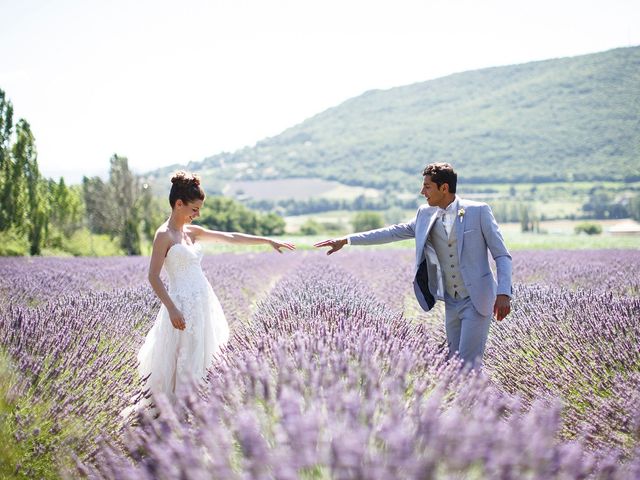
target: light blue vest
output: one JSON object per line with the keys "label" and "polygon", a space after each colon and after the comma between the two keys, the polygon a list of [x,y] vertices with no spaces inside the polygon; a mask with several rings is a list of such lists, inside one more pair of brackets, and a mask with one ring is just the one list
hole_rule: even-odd
{"label": "light blue vest", "polygon": [[445,290],[451,297],[458,299],[467,298],[469,294],[464,284],[459,264],[459,259],[457,251],[457,238],[455,224],[451,226],[451,231],[448,238],[442,220],[438,219],[434,224],[429,234],[429,239],[435,250],[439,263]]}

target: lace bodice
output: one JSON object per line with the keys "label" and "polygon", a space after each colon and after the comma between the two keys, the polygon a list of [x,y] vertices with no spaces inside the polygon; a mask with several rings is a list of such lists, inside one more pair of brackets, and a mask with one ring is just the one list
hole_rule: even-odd
{"label": "lace bodice", "polygon": [[169,278],[169,293],[188,293],[193,294],[208,288],[208,284],[201,267],[201,262],[203,255],[199,242],[193,245],[179,244],[172,245],[166,255],[164,266]]}

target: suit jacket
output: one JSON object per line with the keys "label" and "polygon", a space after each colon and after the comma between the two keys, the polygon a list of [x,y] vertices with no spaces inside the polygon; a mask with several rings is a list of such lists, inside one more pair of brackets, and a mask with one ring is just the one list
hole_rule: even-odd
{"label": "suit jacket", "polygon": [[[497,293],[512,296],[511,278],[512,260],[491,210],[487,204],[458,198],[458,211],[453,228],[456,229],[459,263],[463,281],[475,308],[481,315],[491,316]],[[418,210],[414,219],[407,223],[398,224],[388,227],[350,235],[349,242],[353,245],[367,245],[387,243],[415,237],[414,292],[419,303],[424,310],[430,310],[438,299],[443,299],[443,286],[441,270],[433,245],[428,241],[429,233],[437,218],[437,207],[423,205]],[[497,280],[493,277],[489,262],[489,252],[496,262],[497,272]],[[464,215],[458,214],[464,210]]]}

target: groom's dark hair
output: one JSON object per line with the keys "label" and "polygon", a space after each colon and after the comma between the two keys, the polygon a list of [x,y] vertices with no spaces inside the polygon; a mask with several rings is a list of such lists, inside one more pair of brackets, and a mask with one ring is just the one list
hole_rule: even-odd
{"label": "groom's dark hair", "polygon": [[449,163],[440,162],[436,163],[432,163],[426,166],[423,172],[423,176],[429,176],[432,182],[436,183],[439,187],[443,184],[448,184],[449,188],[449,192],[454,194],[456,193],[457,179],[457,174]]}

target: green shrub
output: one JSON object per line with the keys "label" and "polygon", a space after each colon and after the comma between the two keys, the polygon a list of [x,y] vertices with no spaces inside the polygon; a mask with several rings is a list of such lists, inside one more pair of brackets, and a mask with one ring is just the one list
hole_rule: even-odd
{"label": "green shrub", "polygon": [[26,234],[22,234],[13,228],[0,232],[0,256],[24,256],[29,254],[29,243]]}
{"label": "green shrub", "polygon": [[600,224],[589,222],[584,222],[575,226],[574,230],[576,234],[585,233],[588,235],[594,235],[602,233],[602,228]]}
{"label": "green shrub", "polygon": [[380,228],[384,225],[383,217],[380,213],[368,211],[360,211],[362,212],[357,212],[352,221],[352,224],[355,232],[370,230]]}
{"label": "green shrub", "polygon": [[122,250],[118,239],[111,239],[107,234],[92,234],[88,229],[84,228],[73,233],[70,238],[62,240],[60,248],[63,251],[75,256],[117,256],[125,254]]}
{"label": "green shrub", "polygon": [[322,227],[327,234],[336,235],[341,235],[346,233],[346,229],[345,225],[339,222],[321,222]]}
{"label": "green shrub", "polygon": [[301,225],[300,230],[301,235],[317,235],[323,233],[323,229],[322,225],[313,219],[309,218]]}

